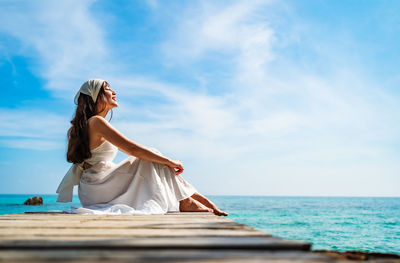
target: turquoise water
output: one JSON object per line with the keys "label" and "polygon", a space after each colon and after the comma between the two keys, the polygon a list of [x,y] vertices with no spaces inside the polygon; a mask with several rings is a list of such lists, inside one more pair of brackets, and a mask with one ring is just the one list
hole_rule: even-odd
{"label": "turquoise water", "polygon": [[[400,198],[374,198],[334,197],[271,197],[229,196],[209,196],[218,206],[230,213],[228,218],[238,222],[246,224],[283,238],[308,241],[312,243],[312,249],[324,249],[344,251],[349,250],[358,250],[400,254]],[[73,202],[68,204],[56,203],[56,195],[42,195],[45,206],[27,206],[21,205],[30,195],[0,195],[0,214],[21,213],[28,211],[42,211],[67,209],[71,206],[80,206],[78,198],[74,197]]]}

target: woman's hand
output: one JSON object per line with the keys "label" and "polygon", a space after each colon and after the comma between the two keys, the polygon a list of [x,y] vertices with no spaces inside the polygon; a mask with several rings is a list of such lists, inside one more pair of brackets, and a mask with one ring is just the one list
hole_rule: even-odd
{"label": "woman's hand", "polygon": [[182,162],[178,160],[170,160],[168,166],[172,168],[175,174],[178,175],[182,173],[184,169]]}

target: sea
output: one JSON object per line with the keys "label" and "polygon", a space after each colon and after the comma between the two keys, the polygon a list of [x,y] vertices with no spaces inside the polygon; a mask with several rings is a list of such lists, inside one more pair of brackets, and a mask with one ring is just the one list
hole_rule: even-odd
{"label": "sea", "polygon": [[[362,251],[400,254],[400,197],[393,198],[369,197],[282,197],[260,196],[206,196],[229,214],[228,218],[240,223],[246,224],[276,236],[287,239],[307,241],[312,243],[312,250]],[[72,207],[81,207],[78,197],[74,196],[72,203],[56,203],[56,195],[36,195],[42,197],[44,201],[43,206],[23,206],[24,201],[34,195],[0,195],[0,214],[9,214],[40,211],[63,210]]]}

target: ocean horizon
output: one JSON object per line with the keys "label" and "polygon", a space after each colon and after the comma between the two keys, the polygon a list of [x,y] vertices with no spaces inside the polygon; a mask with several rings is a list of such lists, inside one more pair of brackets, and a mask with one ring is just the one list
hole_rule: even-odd
{"label": "ocean horizon", "polygon": [[[208,197],[222,209],[229,213],[228,218],[240,223],[246,224],[276,236],[289,239],[311,242],[313,250],[358,251],[389,253],[400,254],[400,197],[354,197],[302,196],[248,196],[208,195]],[[0,199],[0,215],[5,214],[58,210],[62,210],[81,206],[78,198],[75,194],[71,203],[56,203],[57,195],[42,194],[1,194]],[[42,196],[44,204],[40,206],[29,206],[23,205],[24,201],[33,196]]]}

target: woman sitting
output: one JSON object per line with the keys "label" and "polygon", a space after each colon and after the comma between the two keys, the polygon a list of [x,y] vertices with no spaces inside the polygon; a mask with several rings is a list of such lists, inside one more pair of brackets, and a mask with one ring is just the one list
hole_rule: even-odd
{"label": "woman sitting", "polygon": [[[105,118],[110,110],[118,106],[116,94],[105,80],[97,79],[91,79],[84,83],[81,88],[75,96],[76,112],[71,122],[72,126],[68,132],[68,145],[67,160],[73,164],[60,184],[57,190],[59,202],[72,202],[73,185],[78,185],[78,196],[84,208],[75,212],[91,213],[113,211],[113,207],[125,207],[122,212],[142,214],[161,214],[174,211],[195,212],[212,212],[217,215],[228,215],[200,193],[179,175],[185,170],[180,161],[167,158],[155,149],[149,149],[129,139],[113,127]],[[112,162],[119,150],[131,156],[117,164]]]}

